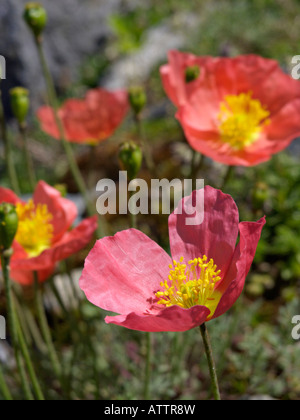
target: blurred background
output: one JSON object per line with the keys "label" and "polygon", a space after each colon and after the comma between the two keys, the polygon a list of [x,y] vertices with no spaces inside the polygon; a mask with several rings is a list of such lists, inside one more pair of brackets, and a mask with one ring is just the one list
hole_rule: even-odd
{"label": "blurred background", "polygon": [[[109,89],[126,89],[135,85],[144,86],[149,101],[143,115],[143,128],[161,178],[177,178],[179,167],[183,177],[187,173],[193,155],[174,116],[176,110],[166,97],[159,75],[159,67],[167,61],[167,54],[170,49],[178,49],[199,55],[232,56],[251,53],[278,60],[285,71],[290,73],[292,57],[300,54],[300,0],[294,0],[149,0],[145,1],[131,0],[44,0],[43,4],[48,11],[49,21],[44,38],[46,52],[61,102],[70,97],[81,97],[89,89],[99,86]],[[288,150],[274,157],[270,162],[248,169],[237,168],[225,191],[233,196],[239,207],[242,220],[255,220],[266,214],[267,222],[251,272],[248,277],[244,296],[234,308],[220,319],[209,323],[223,395],[226,399],[300,399],[300,343],[291,339],[292,317],[300,312],[300,193],[299,140],[295,141]],[[96,349],[96,357],[91,358],[77,336],[75,356],[73,337],[66,325],[66,316],[50,302],[47,307],[53,323],[56,343],[66,364],[72,366],[72,398],[139,399],[143,365],[144,335],[105,325],[103,321],[104,314],[87,303],[78,290],[75,300],[80,306],[73,305],[65,298],[69,311],[77,317],[79,308]],[[9,89],[19,85],[29,88],[31,97],[30,148],[40,177],[53,184],[64,184],[84,211],[78,192],[68,171],[60,144],[41,132],[35,114],[39,106],[45,103],[45,88],[34,43],[22,17],[25,0],[7,0],[0,3],[0,54],[6,58],[7,78],[1,84],[6,115],[15,146],[15,156],[20,174],[25,169],[15,124],[12,118],[8,98]],[[153,338],[154,351],[151,392],[154,399],[197,399],[209,397],[209,381],[205,359],[196,331],[183,334],[156,334]],[[119,169],[117,155],[119,143],[137,136],[131,115],[112,138],[97,147],[91,169],[89,147],[75,147],[79,164],[84,174],[92,173],[92,186],[101,178],[117,179]],[[167,217],[149,217],[139,219],[139,227],[168,250]],[[226,171],[224,167],[207,159],[200,177],[208,184],[215,186]],[[125,217],[107,217],[107,235],[129,226]],[[0,142],[0,173],[2,186],[7,186],[2,144]],[[1,343],[0,361],[9,365],[9,347]],[[80,272],[84,255],[80,255],[71,265]],[[49,391],[49,398],[60,398],[54,386]],[[41,362],[46,378],[51,369],[46,362]],[[150,175],[144,167],[139,177],[150,180]],[[24,178],[21,186],[24,194],[30,191]]]}

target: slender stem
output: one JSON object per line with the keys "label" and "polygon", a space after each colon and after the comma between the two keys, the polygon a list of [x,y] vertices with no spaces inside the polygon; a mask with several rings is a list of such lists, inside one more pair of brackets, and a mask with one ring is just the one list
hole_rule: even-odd
{"label": "slender stem", "polygon": [[1,364],[0,366],[0,389],[5,400],[8,401],[12,401],[13,399],[13,398],[7,385],[5,381],[5,379],[2,371]]}
{"label": "slender stem", "polygon": [[152,352],[152,341],[151,339],[152,337],[150,332],[146,332],[146,357],[145,372],[144,393],[144,399],[149,401],[150,397],[150,391],[151,371],[151,362],[152,356],[151,358]]}
{"label": "slender stem", "polygon": [[[58,100],[52,77],[48,67],[43,48],[42,38],[36,38],[36,44],[47,88],[48,96],[48,100],[50,105],[53,109],[56,124],[59,131],[61,140],[69,165],[71,171],[78,188],[84,199],[86,204],[87,210],[90,216],[92,216],[96,213],[93,205],[89,197],[88,191],[83,177],[78,166],[71,144],[67,141],[63,125],[58,113],[59,107]],[[103,234],[102,229],[99,222],[98,227],[98,236],[102,238]]]}
{"label": "slender stem", "polygon": [[13,303],[11,282],[10,279],[10,260],[9,251],[1,252],[1,264],[4,281],[6,297],[7,301],[7,308],[10,328],[11,330],[11,335],[12,343],[15,355],[16,362],[21,381],[23,391],[25,396],[27,400],[33,400],[32,394],[27,382],[26,375],[24,368],[23,361],[21,356],[20,345],[18,338],[17,323],[17,317]]}
{"label": "slender stem", "polygon": [[52,338],[47,319],[45,312],[42,295],[39,284],[38,280],[38,276],[36,272],[34,272],[34,280],[35,301],[37,312],[38,317],[42,333],[44,339],[47,347],[48,353],[52,366],[57,377],[61,380],[62,378],[62,369],[53,343]]}
{"label": "slender stem", "polygon": [[199,172],[203,167],[205,162],[205,155],[200,155],[198,152],[194,151],[193,152],[193,153],[191,165],[190,176],[193,182],[193,190],[195,190],[197,185],[197,179],[196,179]]}
{"label": "slender stem", "polygon": [[3,275],[6,295],[7,301],[8,313],[11,331],[12,340],[15,351],[17,364],[19,371],[24,392],[28,400],[32,400],[33,398],[32,394],[27,382],[22,360],[21,353],[24,358],[32,384],[34,390],[36,395],[39,400],[44,400],[44,398],[32,364],[28,349],[16,312],[12,295],[11,281],[9,273],[10,271],[10,250],[1,252],[1,264]]}
{"label": "slender stem", "polygon": [[215,400],[216,400],[220,401],[221,399],[219,388],[218,381],[215,364],[214,362],[212,349],[210,340],[206,325],[205,323],[200,326],[200,330],[202,337],[206,354],[207,359],[209,368],[209,370],[212,382],[212,387],[213,393]]}
{"label": "slender stem", "polygon": [[227,184],[229,181],[234,171],[234,167],[232,166],[228,166],[228,167],[226,171],[225,176],[220,187],[221,191],[222,190],[227,186]]}
{"label": "slender stem", "polygon": [[7,130],[2,99],[2,93],[0,90],[0,123],[1,135],[3,139],[5,150],[5,159],[10,183],[12,188],[17,195],[20,195],[20,188],[16,170],[14,163],[14,160],[12,154],[12,148],[11,141],[8,135]]}
{"label": "slender stem", "polygon": [[23,145],[24,154],[27,170],[29,183],[30,183],[31,190],[34,191],[36,184],[37,180],[31,155],[29,151],[28,144],[26,125],[27,124],[19,124],[19,131],[22,139]]}
{"label": "slender stem", "polygon": [[153,158],[150,152],[148,143],[146,142],[143,129],[142,119],[140,114],[135,114],[134,119],[135,119],[136,127],[140,143],[142,147],[144,153],[146,164],[148,168],[149,171],[154,175],[155,175],[155,165],[153,159]]}

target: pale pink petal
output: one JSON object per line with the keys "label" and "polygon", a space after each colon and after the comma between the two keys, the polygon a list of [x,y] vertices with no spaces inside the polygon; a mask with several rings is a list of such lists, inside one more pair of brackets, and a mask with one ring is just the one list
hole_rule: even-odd
{"label": "pale pink petal", "polygon": [[122,326],[129,329],[147,332],[183,332],[199,326],[205,322],[210,313],[209,309],[203,306],[196,306],[188,309],[184,309],[178,306],[171,306],[173,307],[166,308],[157,314],[153,315],[141,314],[133,312],[127,315],[111,316],[105,318],[105,322]]}
{"label": "pale pink petal", "polygon": [[84,270],[80,282],[80,287],[85,293],[89,301],[95,305],[103,309],[121,314],[128,314],[133,311],[143,313],[152,308],[155,297],[155,292],[160,289],[160,282],[166,280],[169,274],[171,259],[169,255],[153,241],[141,232],[131,229],[119,233],[113,237],[108,237],[98,241],[86,260]]}

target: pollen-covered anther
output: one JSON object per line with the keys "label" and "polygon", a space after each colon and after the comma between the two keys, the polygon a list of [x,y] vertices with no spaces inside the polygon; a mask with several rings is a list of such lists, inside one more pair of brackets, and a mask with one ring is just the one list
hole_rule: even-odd
{"label": "pollen-covered anther", "polygon": [[179,262],[173,260],[173,265],[170,265],[170,273],[168,279],[160,283],[163,290],[156,293],[156,297],[159,299],[157,303],[169,307],[175,305],[185,308],[190,308],[197,305],[206,306],[210,308],[215,305],[212,301],[219,301],[218,293],[215,293],[215,289],[217,284],[221,279],[220,275],[221,271],[216,269],[217,267],[212,259],[209,260],[205,255],[201,258],[197,258],[184,265],[184,258],[182,257]]}
{"label": "pollen-covered anther", "polygon": [[221,103],[220,110],[218,117],[220,135],[223,142],[228,144],[235,150],[239,151],[255,143],[264,127],[270,123],[270,113],[258,99],[253,99],[251,91],[248,93],[242,93],[238,95],[229,95],[225,96],[225,100]]}
{"label": "pollen-covered anther", "polygon": [[54,230],[52,222],[53,216],[48,210],[47,205],[43,204],[35,204],[31,199],[27,204],[19,203],[17,204],[16,209],[19,220],[19,224],[17,234],[15,239],[24,249],[30,258],[39,256],[42,252],[51,247],[53,236],[53,232]]}

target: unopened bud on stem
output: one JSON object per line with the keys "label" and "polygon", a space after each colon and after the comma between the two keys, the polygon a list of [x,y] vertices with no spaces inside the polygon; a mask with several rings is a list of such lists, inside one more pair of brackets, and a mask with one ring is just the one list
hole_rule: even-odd
{"label": "unopened bud on stem", "polygon": [[141,168],[143,160],[143,156],[141,148],[133,142],[127,142],[120,146],[119,158],[121,169],[127,171],[129,180],[135,179]]}
{"label": "unopened bud on stem", "polygon": [[10,94],[11,108],[14,115],[20,125],[24,124],[29,111],[30,104],[29,95],[29,91],[26,89],[21,87],[17,87],[15,88],[10,90]]}
{"label": "unopened bud on stem", "polygon": [[129,101],[132,109],[136,115],[140,115],[146,104],[147,100],[146,94],[143,88],[138,86],[139,87],[134,87],[130,88],[128,93],[129,97]]}
{"label": "unopened bud on stem", "polygon": [[185,75],[185,77],[186,83],[190,83],[198,79],[200,75],[200,70],[199,66],[195,65],[196,66],[191,66],[186,68]]}
{"label": "unopened bud on stem", "polygon": [[26,4],[24,14],[24,18],[26,22],[32,31],[35,37],[39,38],[43,32],[47,23],[47,13],[43,6],[41,4],[33,2],[31,2]]}
{"label": "unopened bud on stem", "polygon": [[18,217],[15,206],[9,203],[2,203],[0,206],[0,253],[6,251],[10,249],[12,245],[18,229]]}

